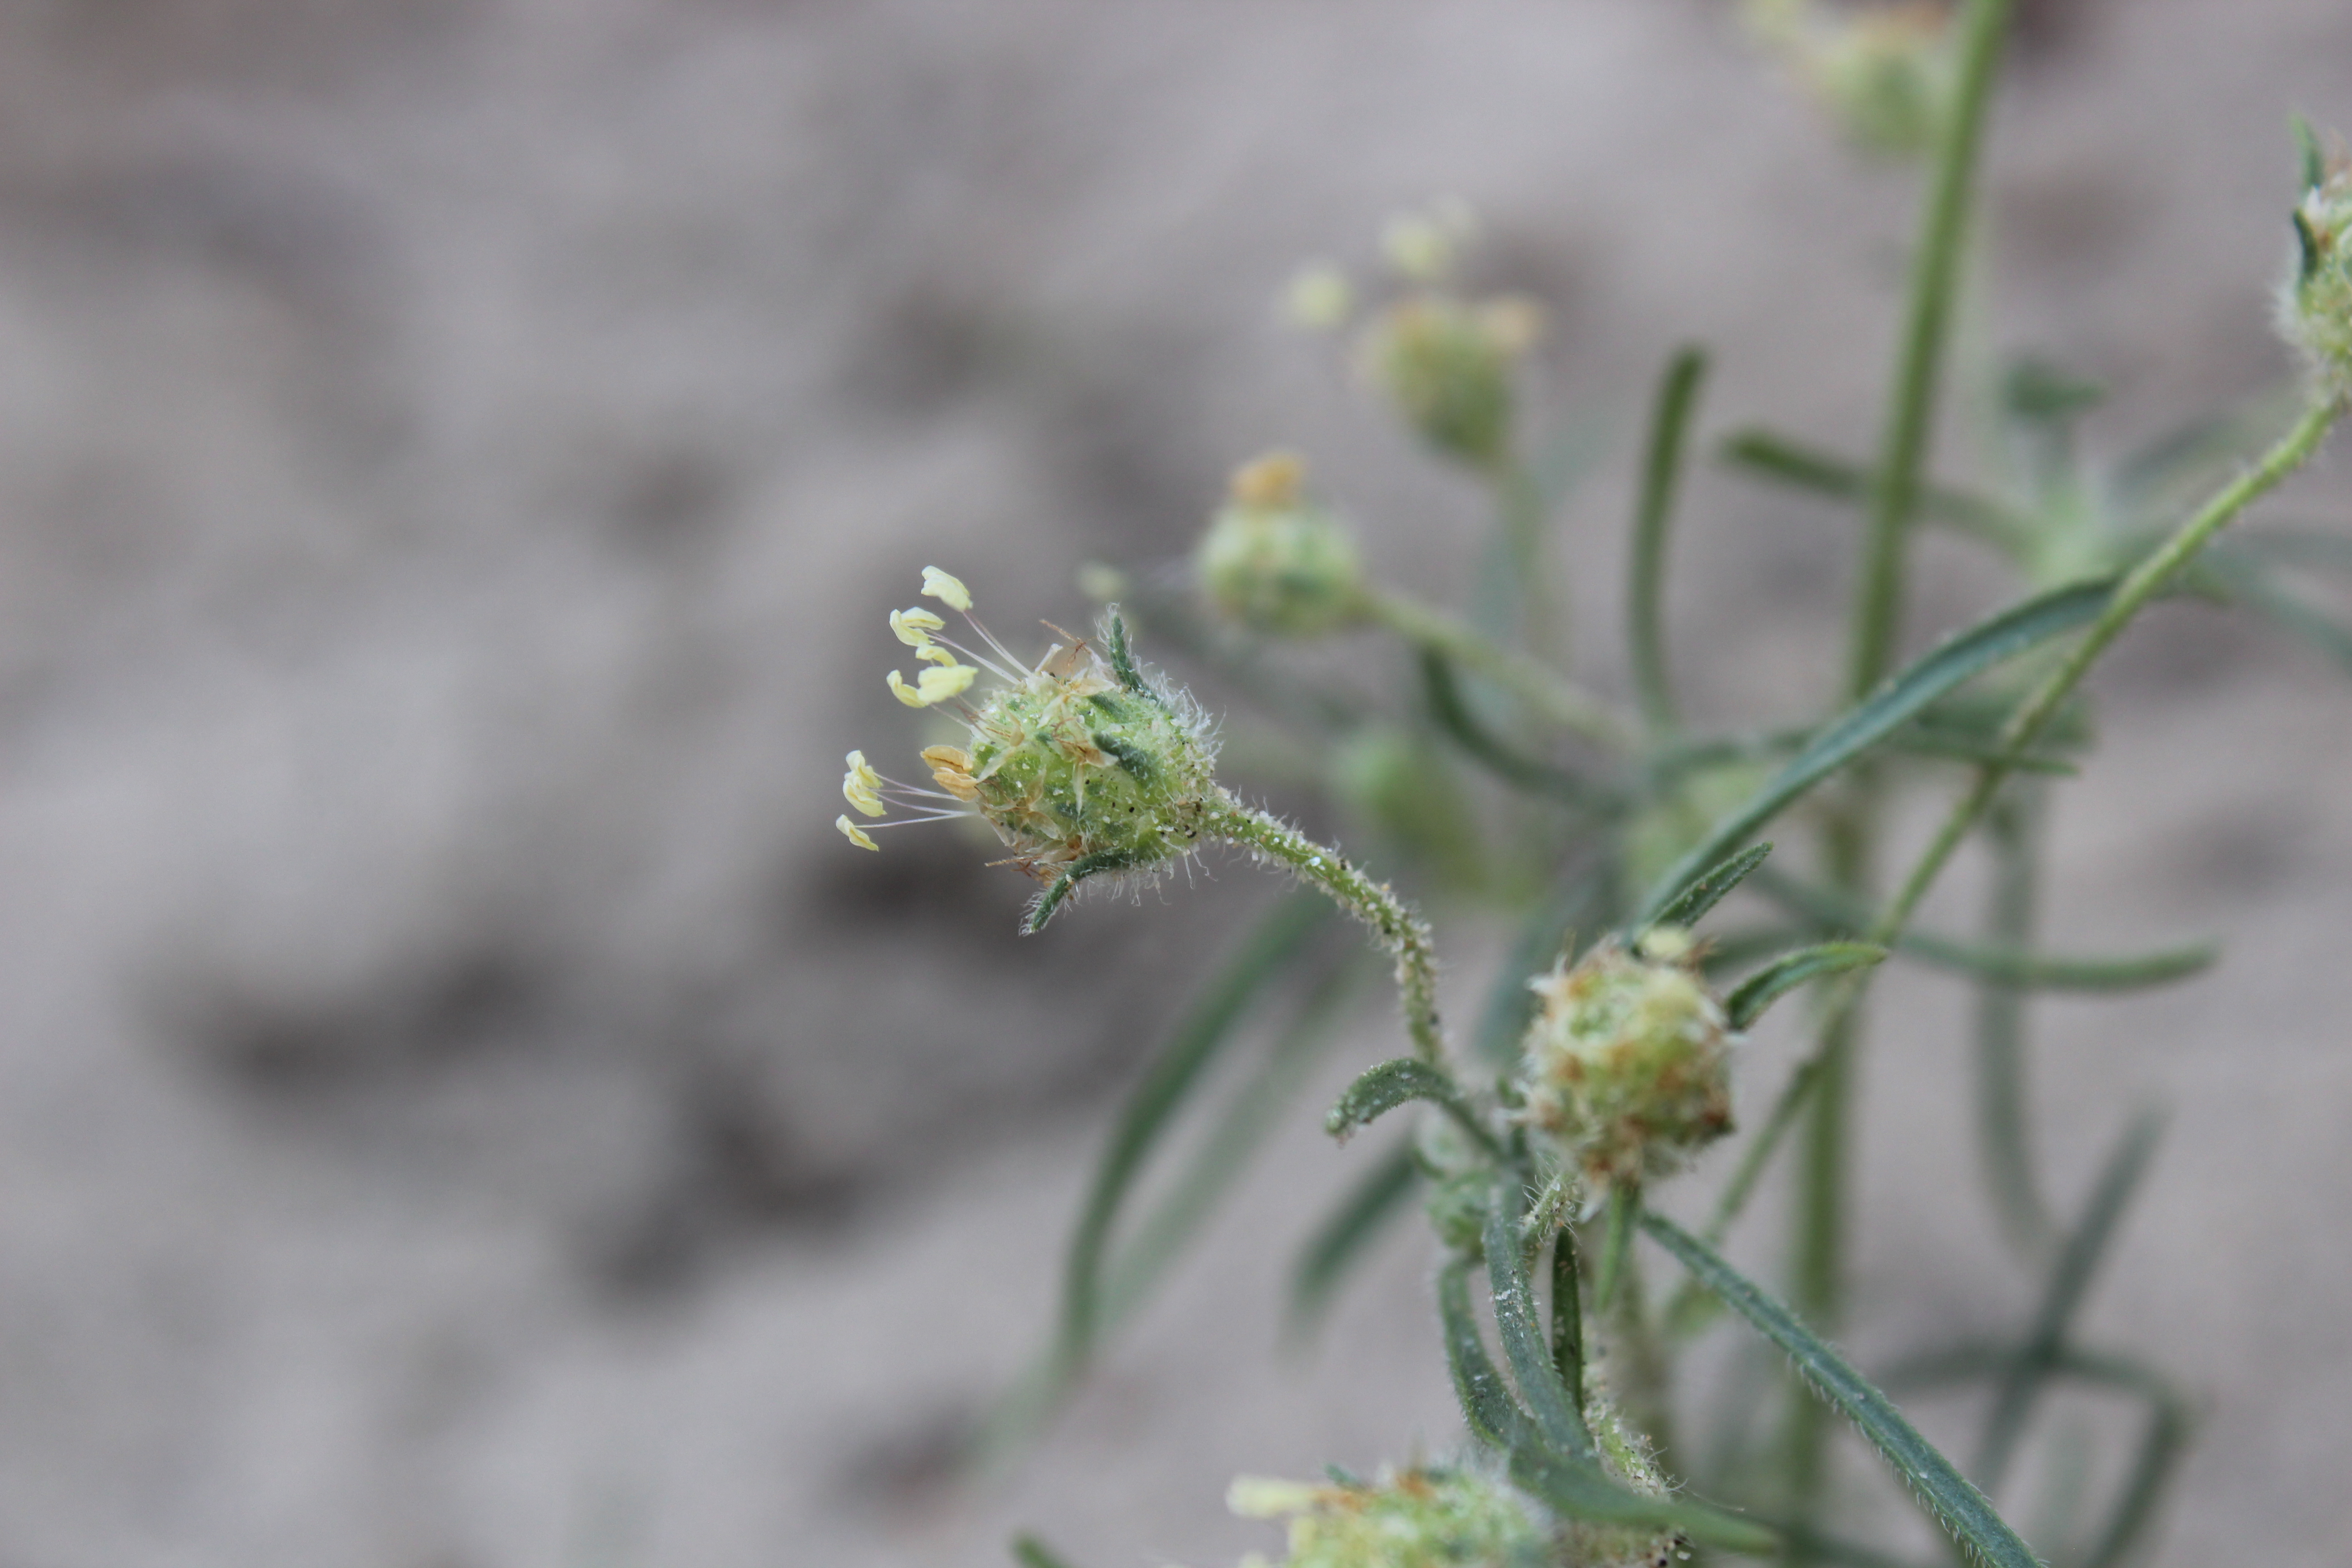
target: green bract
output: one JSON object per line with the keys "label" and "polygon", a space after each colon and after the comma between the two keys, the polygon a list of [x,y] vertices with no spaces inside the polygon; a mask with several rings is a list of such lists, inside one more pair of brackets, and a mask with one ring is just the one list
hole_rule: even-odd
{"label": "green bract", "polygon": [[1554,1141],[1564,1161],[1600,1183],[1634,1183],[1675,1173],[1699,1148],[1732,1130],[1728,1074],[1730,1037],[1721,1007],[1706,989],[1679,932],[1654,931],[1639,953],[1609,944],[1531,983],[1541,1003],[1524,1041],[1522,1118]]}
{"label": "green bract", "polygon": [[2282,295],[2281,327],[2285,336],[2300,350],[2324,385],[2339,397],[2352,392],[2352,164],[2339,155],[2331,160],[2308,159],[2305,193],[2292,216],[2298,246],[2294,271]]}

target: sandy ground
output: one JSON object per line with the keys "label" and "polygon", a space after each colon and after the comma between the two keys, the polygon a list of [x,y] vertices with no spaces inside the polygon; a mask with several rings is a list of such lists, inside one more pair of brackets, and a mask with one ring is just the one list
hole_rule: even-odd
{"label": "sandy ground", "polygon": [[[898,745],[879,617],[929,559],[964,570],[1002,625],[1076,614],[1076,562],[1177,557],[1232,461],[1280,439],[1313,451],[1390,573],[1445,589],[1479,523],[1475,499],[1427,468],[1270,302],[1302,256],[1366,257],[1383,213],[1446,192],[1486,214],[1492,274],[1550,304],[1547,419],[1596,435],[1604,453],[1566,521],[1585,665],[1608,682],[1626,436],[1666,346],[1696,336],[1720,352],[1711,409],[1859,446],[1876,393],[1909,197],[1900,175],[1856,164],[1700,0],[1251,0],[1236,3],[221,0],[183,6],[21,2],[0,13],[0,1563],[35,1568],[494,1568],[996,1563],[1012,1523],[1041,1526],[1087,1564],[1217,1563],[1269,1538],[1218,1506],[1231,1474],[1400,1458],[1454,1442],[1415,1242],[1385,1252],[1312,1359],[1274,1355],[1274,1304],[1290,1242],[1349,1168],[1299,1117],[1222,1226],[1026,1465],[991,1487],[943,1481],[940,1453],[1033,1346],[1104,1102],[1217,941],[1264,896],[1244,868],[1017,942],[1015,881],[943,837],[869,861],[829,830],[839,753]],[[2220,935],[2228,963],[2174,992],[2042,1008],[2052,1180],[2069,1205],[2134,1107],[2172,1108],[2160,1170],[2091,1310],[2097,1333],[2177,1367],[2205,1415],[2160,1561],[2332,1563],[2351,1514],[2337,1481],[2352,1397],[2342,1117],[2351,1104],[2352,682],[2312,657],[2185,605],[2156,617],[2105,680],[2107,749],[2061,806],[2052,931],[2084,949]],[[2352,15],[2334,0],[2046,5],[1996,126],[1986,277],[2000,333],[2113,384],[2089,439],[2116,452],[2281,375],[2264,300],[2283,252],[2289,110],[2352,127]],[[1884,993],[1891,1036],[1870,1065],[1857,1352],[1867,1360],[2015,1320],[2028,1300],[1976,1206],[1954,987],[1906,974]],[[1841,520],[1708,474],[1695,481],[1674,615],[1699,710],[1801,716],[1832,669]],[[1923,629],[1984,605],[1997,580],[1937,549]],[[2344,528],[2343,482],[2323,473],[2278,506]],[[1384,1020],[1367,1013],[1328,1069],[1387,1054]],[[1486,975],[1477,932],[1449,945],[1464,995]],[[1767,1036],[1743,1093],[1765,1095],[1789,1041]]]}

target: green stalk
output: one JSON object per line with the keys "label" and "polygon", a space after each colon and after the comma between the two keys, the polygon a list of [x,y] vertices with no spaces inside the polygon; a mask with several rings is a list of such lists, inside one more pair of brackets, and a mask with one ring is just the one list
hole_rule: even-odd
{"label": "green stalk", "polygon": [[[2340,394],[2315,397],[2293,427],[2258,462],[2226,487],[2130,572],[2084,635],[2003,725],[1995,748],[2011,754],[2039,738],[2097,659],[2145,606],[2165,589],[2210,542],[2252,503],[2288,477],[2315,453],[2345,406]],[[1897,932],[1906,922],[1964,837],[1985,815],[2011,768],[1997,761],[1979,766],[1970,791],[1957,803],[1898,894],[1881,917],[1874,931]]]}
{"label": "green stalk", "polygon": [[[1977,1112],[1979,1138],[1989,1196],[2006,1239],[2021,1257],[2037,1259],[2047,1250],[2057,1229],[2040,1191],[2027,1107],[2023,987],[1995,976],[1979,981],[1976,1026]],[[1992,817],[1990,838],[1996,862],[1986,924],[1987,942],[2020,952],[2031,945],[2037,897],[2037,871],[2042,841],[2039,792],[2010,799]]]}
{"label": "green stalk", "polygon": [[[1957,93],[1937,151],[1912,268],[1906,320],[1855,583],[1847,675],[1849,700],[1860,701],[1888,674],[1900,639],[1911,525],[1919,505],[1951,316],[1961,274],[1980,147],[2011,0],[1971,0],[1960,18],[1960,62]],[[1822,1033],[1798,1211],[1794,1285],[1797,1306],[1821,1331],[1834,1332],[1843,1300],[1851,1078],[1860,1034],[1855,1008],[1850,1004],[1830,1012]],[[1865,772],[1857,781],[1852,803],[1828,830],[1832,878],[1841,890],[1865,896],[1875,826],[1876,782]],[[1790,1457],[1790,1477],[1801,1520],[1816,1509],[1825,1479],[1830,1426],[1824,1408],[1802,1395],[1796,1404]],[[1841,990],[1858,1002],[1863,988],[1857,979]]]}
{"label": "green stalk", "polygon": [[1500,647],[1458,620],[1417,601],[1374,589],[1366,594],[1362,608],[1370,618],[1412,645],[1437,654],[1497,684],[1546,721],[1617,752],[1630,750],[1635,739],[1626,723],[1602,701],[1539,663]]}
{"label": "green stalk", "polygon": [[1494,466],[1491,476],[1501,529],[1517,579],[1521,640],[1539,658],[1565,666],[1566,616],[1550,589],[1544,546],[1546,530],[1542,492],[1531,469],[1516,454],[1507,453]]}
{"label": "green stalk", "polygon": [[1430,929],[1412,906],[1384,883],[1375,880],[1336,850],[1319,844],[1273,815],[1246,805],[1221,790],[1202,822],[1203,835],[1250,848],[1263,858],[1288,868],[1369,926],[1395,961],[1395,976],[1408,1032],[1419,1058],[1436,1067],[1446,1056],[1437,1005],[1437,965]]}

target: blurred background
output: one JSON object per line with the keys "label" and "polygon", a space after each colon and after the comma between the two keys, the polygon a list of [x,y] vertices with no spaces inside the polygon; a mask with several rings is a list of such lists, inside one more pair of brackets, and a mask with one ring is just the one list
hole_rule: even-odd
{"label": "blurred background", "polygon": [[[1546,302],[1542,417],[1591,455],[1561,522],[1586,668],[1608,686],[1631,452],[1656,366],[1685,337],[1717,348],[1709,428],[1759,418],[1853,451],[1869,444],[1914,195],[1907,174],[1859,160],[1707,0],[14,0],[0,10],[0,1563],[8,1568],[552,1568],[996,1563],[1016,1521],[1094,1564],[1219,1563],[1273,1535],[1222,1513],[1229,1477],[1408,1459],[1456,1440],[1415,1240],[1385,1248],[1309,1355],[1276,1353],[1286,1254],[1349,1166],[1297,1115],[1229,1216],[1029,1458],[987,1485],[956,1481],[947,1458],[1045,1331],[1060,1241],[1114,1092],[1267,883],[1237,860],[1016,940],[1024,882],[944,831],[860,856],[832,831],[841,752],[917,743],[879,679],[922,563],[962,574],[999,629],[1087,615],[1076,566],[1179,559],[1234,462],[1279,441],[1307,450],[1385,574],[1447,594],[1485,518],[1276,302],[1303,258],[1367,262],[1385,213],[1452,193],[1485,216],[1479,274]],[[2135,1000],[2042,1005],[2051,1176],[2065,1210],[2131,1110],[2169,1104],[2171,1133],[2090,1319],[2181,1374],[2205,1415],[2160,1560],[2340,1562],[2352,1413],[2352,678],[2206,605],[2153,616],[2104,676],[2105,751],[2061,799],[2051,932],[2077,949],[2222,937],[2217,972]],[[2352,12],[2336,0],[2046,0],[2032,6],[1994,132],[1981,293],[1995,351],[2033,350],[2113,389],[2086,440],[2118,452],[2286,374],[2266,324],[2293,188],[2289,111],[2352,127]],[[1965,1124],[1964,991],[1906,973],[1881,993],[1889,1032],[1869,1067],[1858,1356],[2013,1320],[2030,1300],[1983,1218]],[[1844,516],[1702,470],[1690,487],[1673,609],[1680,669],[1700,714],[1802,718],[1832,685]],[[1985,605],[1999,575],[1932,545],[1921,635]],[[2275,508],[2352,533],[2341,476],[2320,473]],[[1459,1012],[1486,982],[1493,931],[1448,930]],[[1385,1002],[1360,1016],[1330,1073],[1391,1053]],[[1742,1093],[1769,1093],[1777,1036]]]}

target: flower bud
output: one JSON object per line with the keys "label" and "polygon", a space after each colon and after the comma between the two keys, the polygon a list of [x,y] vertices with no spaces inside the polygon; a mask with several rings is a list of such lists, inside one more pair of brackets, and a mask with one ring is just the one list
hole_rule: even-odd
{"label": "flower bud", "polygon": [[1237,1479],[1228,1492],[1228,1507],[1244,1517],[1288,1517],[1286,1568],[1478,1568],[1552,1561],[1550,1532],[1507,1486],[1468,1470],[1430,1467],[1384,1474],[1378,1481],[1318,1485],[1245,1477]]}
{"label": "flower bud", "polygon": [[2303,127],[2305,192],[2292,216],[2296,246],[2294,268],[2280,296],[2279,322],[2284,335],[2301,352],[2324,388],[2338,396],[2352,395],[2352,163],[2340,145],[2326,151],[2307,127]]}
{"label": "flower bud", "polygon": [[1845,16],[1803,0],[1751,0],[1746,14],[1750,31],[1784,58],[1814,98],[1833,116],[1850,141],[1865,152],[1897,157],[1920,156],[1934,148],[1957,92],[1957,67],[1948,5],[1925,1],[1872,7]]}
{"label": "flower bud", "polygon": [[1732,1044],[1722,1008],[1703,984],[1689,939],[1678,931],[1659,927],[1632,952],[1611,942],[1595,949],[1572,968],[1561,967],[1531,983],[1540,1006],[1524,1039],[1521,1118],[1554,1141],[1563,1158],[1596,1183],[1640,1182],[1677,1172],[1699,1148],[1732,1130],[1727,1060]]}
{"label": "flower bud", "polygon": [[1219,615],[1259,631],[1291,637],[1315,637],[1341,628],[1361,615],[1365,584],[1362,565],[1352,533],[1330,513],[1303,498],[1304,462],[1292,454],[1276,452],[1245,464],[1233,475],[1229,501],[1213,517],[1198,547],[1195,559],[1206,595]]}
{"label": "flower bud", "polygon": [[1512,296],[1474,302],[1434,291],[1420,291],[1398,300],[1374,320],[1362,343],[1363,363],[1369,378],[1393,402],[1407,423],[1437,452],[1476,468],[1492,469],[1500,463],[1511,442],[1517,368],[1540,331],[1540,312],[1531,302]]}

